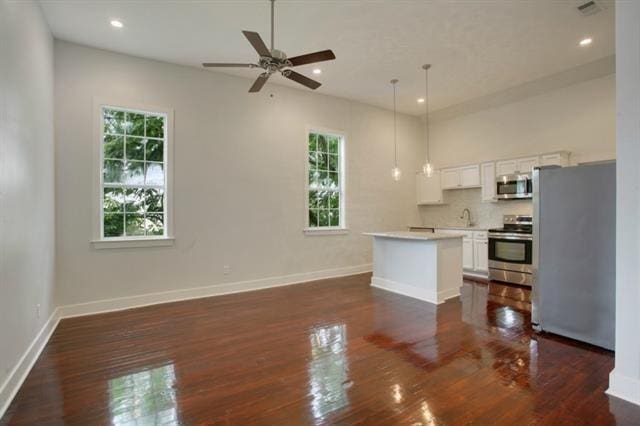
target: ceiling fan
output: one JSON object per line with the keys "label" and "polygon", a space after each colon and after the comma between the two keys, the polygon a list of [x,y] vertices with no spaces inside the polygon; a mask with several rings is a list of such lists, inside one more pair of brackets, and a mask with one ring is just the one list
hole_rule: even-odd
{"label": "ceiling fan", "polygon": [[307,87],[314,90],[321,86],[321,83],[307,77],[288,68],[291,67],[336,59],[334,53],[330,50],[320,51],[288,58],[285,53],[274,48],[274,6],[275,0],[271,0],[271,49],[268,49],[261,37],[257,32],[245,31],[241,31],[259,55],[258,63],[203,63],[203,67],[240,68],[261,68],[265,71],[260,75],[248,91],[251,93],[259,92],[272,74],[278,72],[283,76]]}

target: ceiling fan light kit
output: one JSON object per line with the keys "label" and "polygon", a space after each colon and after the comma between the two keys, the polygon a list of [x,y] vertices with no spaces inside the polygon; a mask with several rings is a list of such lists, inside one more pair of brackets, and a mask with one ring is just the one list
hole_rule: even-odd
{"label": "ceiling fan light kit", "polygon": [[288,68],[309,64],[336,59],[334,53],[330,50],[320,51],[288,58],[284,52],[274,48],[274,8],[275,0],[270,0],[271,4],[271,49],[268,48],[258,33],[250,31],[241,31],[259,55],[258,63],[203,63],[203,67],[232,68],[260,68],[264,70],[259,76],[249,90],[250,93],[255,93],[260,91],[272,74],[279,73],[284,77],[303,85],[313,90],[321,86],[320,83],[297,72]]}

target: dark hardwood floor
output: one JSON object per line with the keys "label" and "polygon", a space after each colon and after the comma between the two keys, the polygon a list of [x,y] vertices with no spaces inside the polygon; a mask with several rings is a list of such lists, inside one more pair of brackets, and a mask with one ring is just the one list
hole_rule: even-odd
{"label": "dark hardwood floor", "polygon": [[614,357],[610,352],[554,336],[531,333],[529,290],[489,283],[464,282],[462,296],[437,306],[369,287],[369,274],[247,293],[167,304],[62,321],[0,424],[280,424],[405,424],[409,425],[488,424],[640,424],[640,408],[604,394]]}

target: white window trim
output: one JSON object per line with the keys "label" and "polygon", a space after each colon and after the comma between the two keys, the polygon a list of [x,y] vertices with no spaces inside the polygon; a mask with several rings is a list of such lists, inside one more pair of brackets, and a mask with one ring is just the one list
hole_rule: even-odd
{"label": "white window trim", "polygon": [[[305,199],[304,206],[304,224],[303,233],[306,235],[342,235],[350,233],[347,226],[346,207],[346,147],[348,139],[347,132],[315,126],[307,126],[305,136],[304,162],[305,166],[304,189],[305,187],[304,195]],[[327,135],[336,136],[341,138],[340,151],[339,177],[340,181],[340,226],[336,227],[309,227],[309,183],[308,179],[309,173],[309,143],[308,141],[310,133],[319,133]]]}
{"label": "white window trim", "polygon": [[[92,209],[93,237],[91,241],[92,246],[97,249],[110,248],[128,248],[166,246],[173,245],[174,241],[173,212],[173,166],[174,150],[173,146],[174,130],[174,111],[169,108],[143,104],[133,101],[118,99],[109,99],[93,97],[93,186]],[[165,236],[122,237],[102,238],[102,187],[103,141],[102,110],[103,106],[166,114],[167,119],[165,133],[166,137],[165,162]]]}

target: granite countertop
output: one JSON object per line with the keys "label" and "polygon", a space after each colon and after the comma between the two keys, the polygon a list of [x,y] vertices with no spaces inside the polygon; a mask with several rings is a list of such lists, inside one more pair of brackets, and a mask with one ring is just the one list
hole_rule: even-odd
{"label": "granite countertop", "polygon": [[390,231],[388,232],[378,232],[364,233],[363,235],[378,237],[389,238],[403,239],[418,240],[427,240],[425,241],[436,240],[462,238],[462,235],[457,235],[438,232],[431,233],[403,231]]}

